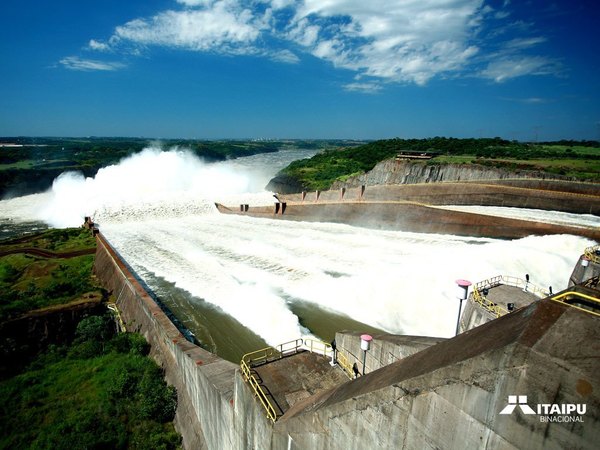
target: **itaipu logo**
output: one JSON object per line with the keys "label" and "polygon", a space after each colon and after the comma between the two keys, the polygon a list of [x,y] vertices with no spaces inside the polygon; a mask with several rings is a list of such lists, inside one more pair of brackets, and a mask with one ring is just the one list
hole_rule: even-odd
{"label": "itaipu logo", "polygon": [[527,403],[527,396],[519,395],[508,395],[508,403],[499,414],[504,415],[512,415],[516,408],[526,415],[538,415],[541,422],[584,422],[583,416],[586,412],[586,404],[537,404],[536,410]]}

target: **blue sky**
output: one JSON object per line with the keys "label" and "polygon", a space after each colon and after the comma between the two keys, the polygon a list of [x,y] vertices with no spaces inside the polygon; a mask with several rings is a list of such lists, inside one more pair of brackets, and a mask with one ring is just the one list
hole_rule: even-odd
{"label": "blue sky", "polygon": [[396,137],[501,137],[520,140],[600,139],[600,8],[595,1],[501,0],[176,0],[63,0],[57,1],[3,0],[0,5],[3,22],[0,32],[0,136],[138,136],[162,138],[345,138],[372,139]]}

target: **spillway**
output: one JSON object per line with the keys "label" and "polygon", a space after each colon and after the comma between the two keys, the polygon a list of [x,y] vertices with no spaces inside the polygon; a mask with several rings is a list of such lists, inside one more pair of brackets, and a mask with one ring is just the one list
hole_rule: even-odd
{"label": "spillway", "polygon": [[[270,176],[293,159],[311,155],[306,151],[259,155],[218,164],[204,164],[181,152],[162,152],[158,150],[101,170],[94,180],[67,176],[56,182],[52,192],[29,198],[39,215],[27,216],[27,197],[1,202],[7,217],[39,219],[58,225],[79,225],[83,215],[93,215],[107,239],[157,295],[205,347],[234,362],[246,351],[311,335],[327,341],[340,329],[448,337],[453,335],[458,310],[454,280],[464,278],[476,281],[503,273],[522,277],[527,273],[537,285],[560,290],[567,286],[567,278],[582,249],[592,244],[588,239],[567,235],[528,237],[516,241],[365,229],[341,224],[293,222],[220,215],[213,206],[215,201],[231,204],[272,202],[272,194],[261,190]],[[570,215],[567,220],[588,224],[596,218]],[[527,212],[534,220],[548,220],[548,213]]]}

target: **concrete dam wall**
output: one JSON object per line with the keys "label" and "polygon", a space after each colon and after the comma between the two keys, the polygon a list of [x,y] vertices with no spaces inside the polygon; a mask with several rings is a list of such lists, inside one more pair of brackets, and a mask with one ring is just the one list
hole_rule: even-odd
{"label": "concrete dam wall", "polygon": [[[377,448],[412,449],[445,449],[594,448],[600,440],[600,367],[600,316],[549,299],[545,299],[448,340],[422,337],[376,335],[371,355],[365,359],[365,374],[353,380],[347,379],[310,395],[302,387],[310,381],[305,370],[289,374],[300,390],[286,393],[291,406],[272,422],[241,374],[239,367],[187,341],[137,278],[102,235],[98,235],[95,274],[114,297],[128,329],[142,333],[152,345],[151,355],[164,367],[166,380],[178,389],[178,407],[175,423],[186,449],[354,449]],[[527,405],[548,404],[586,405],[586,412],[580,415],[583,421],[549,423],[536,414],[524,414],[519,408],[507,415],[499,414],[517,395],[526,396]],[[337,333],[338,352],[360,364],[360,339],[358,333]],[[266,376],[269,365],[268,360],[261,369]]]}
{"label": "concrete dam wall", "polygon": [[280,220],[290,220],[341,223],[370,228],[470,236],[492,237],[507,239],[519,238],[531,235],[568,234],[584,236],[600,242],[600,230],[596,229],[544,223],[443,209],[415,202],[399,201],[329,201],[321,199],[317,202],[305,202],[285,203],[285,208],[276,204],[272,206],[252,206],[241,210],[217,204],[217,209],[224,214],[236,214]]}
{"label": "concrete dam wall", "polygon": [[217,356],[188,341],[184,337],[103,236],[99,233],[94,272],[105,288],[111,291],[127,329],[143,334],[151,345],[151,354],[164,369],[166,381],[176,387],[178,394],[178,407],[175,419],[176,429],[182,434],[184,449],[212,449],[269,448],[270,428],[268,420],[253,398],[250,390],[239,374],[239,366]]}

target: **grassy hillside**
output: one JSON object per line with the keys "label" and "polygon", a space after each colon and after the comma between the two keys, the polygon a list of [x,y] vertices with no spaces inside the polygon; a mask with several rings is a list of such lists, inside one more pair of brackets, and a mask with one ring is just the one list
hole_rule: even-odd
{"label": "grassy hillside", "polygon": [[401,139],[383,140],[352,148],[327,150],[309,159],[294,162],[279,173],[299,181],[307,190],[328,189],[334,181],[340,180],[369,171],[379,162],[393,157],[403,151],[436,153],[436,156],[426,164],[447,164],[452,163],[485,165],[514,170],[519,169],[534,170],[571,177],[581,180],[600,182],[600,142],[578,142],[562,141],[555,143],[541,143],[537,144],[508,141],[499,138],[489,139],[471,139],[433,138],[418,140],[414,139],[408,140]]}
{"label": "grassy hillside", "polygon": [[76,339],[71,346],[53,347],[43,354],[24,372],[0,382],[0,428],[4,431],[0,437],[0,448],[7,449],[37,448],[42,449],[173,449],[180,447],[181,438],[174,430],[172,422],[176,407],[176,391],[164,383],[162,371],[147,355],[149,346],[141,335],[126,333],[114,335],[112,320],[109,316],[93,316],[79,322]]}
{"label": "grassy hillside", "polygon": [[[44,316],[42,308],[71,302],[91,295],[104,296],[91,274],[96,242],[88,230],[81,229],[47,230],[47,232],[0,243],[0,322],[3,332],[0,348],[5,368],[0,379],[0,430],[0,449],[177,449],[181,443],[181,437],[174,431],[173,422],[177,401],[175,389],[166,385],[163,372],[151,358],[147,357],[149,346],[142,336],[129,333],[116,334],[114,320],[110,314],[88,316],[67,326],[66,322],[77,320],[68,309],[60,319],[62,327],[36,327]],[[64,332],[70,325],[75,332],[59,341],[61,345],[30,346],[25,340],[40,340],[40,333],[54,334],[60,328]],[[23,315],[30,310],[39,310],[33,318]],[[20,323],[18,330],[3,326]],[[21,315],[21,322],[5,322]],[[30,347],[35,349],[32,354],[23,354]]]}
{"label": "grassy hillside", "polygon": [[[63,229],[61,230],[51,230],[16,243],[11,241],[0,244],[0,271],[0,321],[16,317],[32,310],[71,302],[86,294],[102,295],[101,290],[92,276],[92,268],[94,257],[95,240],[87,229]],[[4,254],[16,251],[26,251],[30,249],[46,250],[58,256],[62,253],[71,252],[88,251],[92,253],[68,258],[40,256],[28,253]]]}

